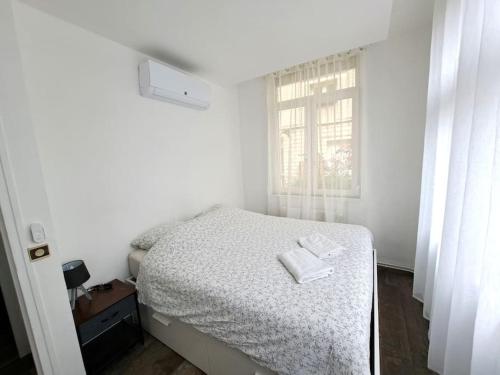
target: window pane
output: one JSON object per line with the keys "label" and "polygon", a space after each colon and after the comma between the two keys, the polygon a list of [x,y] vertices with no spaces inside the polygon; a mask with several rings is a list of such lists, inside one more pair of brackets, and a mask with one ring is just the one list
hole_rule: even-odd
{"label": "window pane", "polygon": [[295,82],[288,84],[279,86],[277,92],[278,97],[277,100],[279,102],[300,98],[307,96],[311,94],[308,90],[309,85],[303,81]]}
{"label": "window pane", "polygon": [[320,108],[319,113],[319,124],[325,124],[339,122],[352,121],[352,98],[347,98],[345,99],[339,100],[333,105],[324,105]]}
{"label": "window pane", "polygon": [[318,173],[318,189],[338,190],[351,189],[352,187],[352,147],[351,140],[344,140],[338,141],[330,140],[326,142],[326,147],[320,155]]}
{"label": "window pane", "polygon": [[354,87],[356,86],[356,71],[353,67],[353,69],[345,70],[340,72],[336,75],[337,81],[337,89],[344,89]]}
{"label": "window pane", "polygon": [[280,132],[281,173],[281,186],[285,189],[293,187],[297,187],[301,185],[303,181],[304,175],[304,128],[292,128]]}
{"label": "window pane", "polygon": [[[323,194],[324,189],[333,194],[345,192],[350,195],[355,191],[353,183],[358,184],[358,166],[353,164],[353,151],[358,153],[358,140],[353,138],[353,126],[357,126],[356,119],[358,89],[358,56],[337,55],[296,66],[274,74],[268,78],[273,78],[273,115],[278,117],[273,132],[277,130],[278,138],[273,144],[275,157],[272,172],[278,174],[272,180],[278,184],[275,191],[288,192],[295,194]],[[354,160],[360,159],[354,154]]]}
{"label": "window pane", "polygon": [[352,177],[353,173],[352,166],[352,98],[348,98],[337,101],[334,105],[322,106],[319,110],[318,123],[318,171],[317,175],[318,189],[335,190],[350,190],[352,187]]}
{"label": "window pane", "polygon": [[330,70],[324,69],[323,73],[319,75],[314,72],[309,76],[313,78],[303,79],[299,75],[289,83],[278,85],[276,92],[277,96],[276,100],[279,102],[284,102],[288,100],[303,98],[313,95],[318,92],[324,94],[336,90],[349,89],[347,88],[356,87],[356,68],[342,69],[342,67],[330,65]]}
{"label": "window pane", "polygon": [[323,125],[319,125],[318,143],[318,147],[321,153],[326,151],[331,143],[335,141],[348,140],[352,139],[352,122],[343,122],[341,123],[335,123]]}
{"label": "window pane", "polygon": [[284,110],[280,110],[278,113],[279,129],[285,129],[303,126],[304,124],[304,107],[299,107],[297,108],[288,109]]}

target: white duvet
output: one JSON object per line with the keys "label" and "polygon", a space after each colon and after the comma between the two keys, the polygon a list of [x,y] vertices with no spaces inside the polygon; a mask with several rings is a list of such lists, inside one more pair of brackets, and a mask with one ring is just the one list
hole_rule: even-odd
{"label": "white duvet", "polygon": [[[259,364],[282,374],[369,374],[369,347],[372,298],[372,251],[371,234],[366,228],[359,226],[308,221],[268,216],[233,208],[218,208],[174,228],[152,247],[141,264],[137,284],[141,302],[168,316],[174,317],[215,338],[245,353]],[[348,250],[327,261],[335,269],[331,276],[305,284],[298,284],[277,259],[277,255],[298,246],[297,239],[315,232],[323,233]]]}

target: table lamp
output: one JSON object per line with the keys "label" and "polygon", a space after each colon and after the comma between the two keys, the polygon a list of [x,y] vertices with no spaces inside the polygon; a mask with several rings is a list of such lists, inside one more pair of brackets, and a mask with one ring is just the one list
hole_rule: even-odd
{"label": "table lamp", "polygon": [[64,277],[68,291],[70,289],[71,305],[72,310],[74,310],[77,296],[77,290],[80,289],[90,301],[92,299],[91,295],[83,285],[90,277],[90,275],[83,261],[84,260],[75,260],[63,264],[62,268],[63,268]]}

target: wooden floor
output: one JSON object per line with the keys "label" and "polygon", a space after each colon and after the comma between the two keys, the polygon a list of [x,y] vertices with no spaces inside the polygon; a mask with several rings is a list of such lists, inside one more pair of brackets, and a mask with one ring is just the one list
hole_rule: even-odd
{"label": "wooden floor", "polygon": [[11,328],[6,308],[1,291],[0,289],[0,374],[5,375],[13,374],[18,375],[31,375],[36,374],[32,357],[28,355],[22,358],[19,358],[13,334]]}
{"label": "wooden floor", "polygon": [[[381,375],[414,375],[435,374],[426,367],[428,342],[427,337],[428,323],[422,316],[422,304],[412,298],[412,274],[387,268],[378,268],[379,314],[381,366]],[[203,375],[203,372],[152,337],[147,334],[144,346],[138,345],[120,360],[107,368],[105,375],[130,375],[134,374],[147,375]],[[14,372],[18,375],[23,372]]]}
{"label": "wooden floor", "polygon": [[203,375],[204,373],[172,350],[148,334],[145,334],[145,342],[144,346],[138,345],[127,355],[107,368],[104,374],[109,375],[199,375]]}
{"label": "wooden floor", "polygon": [[[426,368],[428,343],[427,337],[428,323],[422,316],[422,304],[412,297],[412,285],[413,275],[408,272],[379,267],[378,274],[380,342],[381,360],[381,375],[414,375],[435,374]],[[112,368],[108,370],[107,374],[133,374],[150,375],[154,374],[177,375],[199,375],[204,374],[174,352],[149,336],[144,348],[137,348]]]}
{"label": "wooden floor", "polygon": [[427,369],[427,362],[428,340],[427,336],[428,328],[428,322],[422,317],[422,304],[412,297],[413,276],[411,273],[382,267],[378,267],[379,318],[381,367],[381,375],[413,375],[436,374]]}
{"label": "wooden floor", "polygon": [[12,331],[10,325],[5,304],[3,298],[2,294],[0,289],[0,369],[4,368],[12,362],[17,358],[17,351]]}

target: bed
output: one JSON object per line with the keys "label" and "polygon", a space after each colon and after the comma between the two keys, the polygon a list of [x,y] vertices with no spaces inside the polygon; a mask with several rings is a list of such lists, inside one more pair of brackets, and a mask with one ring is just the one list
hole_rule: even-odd
{"label": "bed", "polygon": [[[362,226],[317,222],[268,216],[228,207],[219,207],[173,228],[163,235],[148,252],[134,251],[129,257],[130,271],[137,276],[137,287],[142,308],[143,324],[146,330],[209,374],[378,374],[378,340],[376,298],[374,286],[376,272],[371,233]],[[306,284],[298,284],[277,259],[279,253],[298,247],[297,238],[317,231],[333,238],[349,250],[328,261],[335,268],[332,276]]]}

